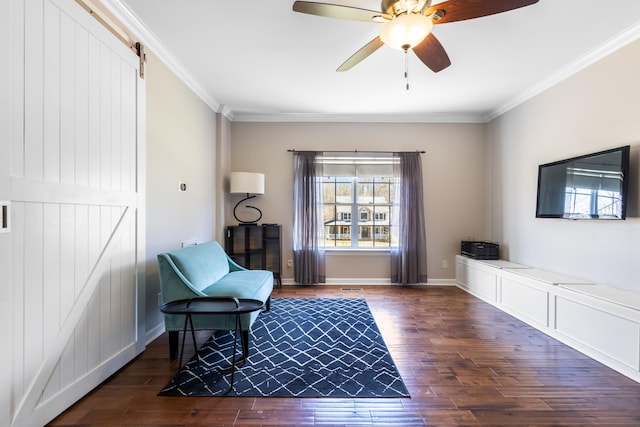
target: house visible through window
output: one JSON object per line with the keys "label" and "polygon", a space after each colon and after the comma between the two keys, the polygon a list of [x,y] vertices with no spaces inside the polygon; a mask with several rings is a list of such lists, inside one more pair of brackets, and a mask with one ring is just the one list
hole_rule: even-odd
{"label": "house visible through window", "polygon": [[391,154],[325,153],[321,158],[324,174],[323,181],[323,208],[324,242],[326,248],[335,247],[366,249],[371,248],[387,248],[391,246],[392,216],[392,208],[394,199],[393,168],[394,159]]}

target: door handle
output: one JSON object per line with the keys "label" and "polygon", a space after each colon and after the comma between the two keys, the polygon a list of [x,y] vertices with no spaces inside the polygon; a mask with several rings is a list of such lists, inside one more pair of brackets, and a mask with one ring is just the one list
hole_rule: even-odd
{"label": "door handle", "polygon": [[10,201],[0,201],[0,233],[6,233],[10,232],[10,223],[9,219],[10,205]]}

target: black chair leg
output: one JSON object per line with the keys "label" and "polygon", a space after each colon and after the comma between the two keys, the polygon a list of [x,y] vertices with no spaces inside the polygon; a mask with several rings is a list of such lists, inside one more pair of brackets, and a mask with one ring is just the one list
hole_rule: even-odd
{"label": "black chair leg", "polygon": [[249,339],[250,331],[248,330],[241,330],[242,338],[242,351],[243,359],[247,359],[249,355]]}
{"label": "black chair leg", "polygon": [[179,331],[170,331],[168,332],[169,338],[169,353],[170,360],[174,360],[178,358],[179,354],[178,348],[179,342]]}

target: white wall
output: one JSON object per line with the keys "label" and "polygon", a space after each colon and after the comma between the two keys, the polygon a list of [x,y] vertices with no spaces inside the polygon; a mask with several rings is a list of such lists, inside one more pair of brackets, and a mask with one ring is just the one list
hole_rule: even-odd
{"label": "white wall", "polygon": [[[492,238],[502,243],[502,256],[516,262],[580,278],[593,282],[640,292],[640,266],[637,249],[640,238],[640,219],[638,215],[638,172],[640,149],[640,42],[636,41],[491,122],[486,129],[491,163],[488,194],[491,198],[492,220],[489,228]],[[535,218],[537,178],[537,168],[540,164],[623,145],[631,145],[631,164],[630,202],[627,221],[576,221]]]}
{"label": "white wall", "polygon": [[[375,150],[402,151],[425,150],[422,159],[424,181],[428,268],[429,281],[440,279],[454,279],[454,256],[459,253],[460,240],[465,237],[488,238],[484,234],[484,171],[485,157],[484,124],[434,124],[418,123],[410,124],[388,123],[263,123],[231,122],[231,166],[233,171],[265,172],[265,194],[251,201],[264,212],[262,222],[282,224],[283,250],[283,279],[292,278],[292,270],[286,268],[286,259],[292,259],[292,213],[293,158],[287,149],[306,150]],[[389,255],[367,255],[339,252],[327,255],[327,280],[349,278],[389,279]],[[227,195],[228,207],[232,208],[239,199],[237,195]],[[233,214],[227,216],[227,225],[234,224]],[[448,269],[442,269],[442,260],[448,260]]]}
{"label": "white wall", "polygon": [[[149,52],[146,71],[147,87],[147,260],[146,324],[148,332],[163,322],[158,306],[159,283],[156,254],[180,248],[181,242],[195,240],[202,242],[214,239],[216,218],[215,197],[219,190],[216,181],[216,113],[199,98],[154,55]],[[187,192],[178,192],[178,182],[187,183]]]}

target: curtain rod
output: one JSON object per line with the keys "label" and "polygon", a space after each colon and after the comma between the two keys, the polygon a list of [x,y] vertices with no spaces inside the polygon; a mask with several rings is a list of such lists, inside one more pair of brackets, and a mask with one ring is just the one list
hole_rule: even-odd
{"label": "curtain rod", "polygon": [[365,150],[361,151],[357,150],[303,150],[287,149],[287,152],[314,151],[326,152],[335,153],[356,153],[360,152],[365,153],[405,153],[416,152],[420,154],[424,154],[425,152],[424,150],[406,151],[387,151]]}

